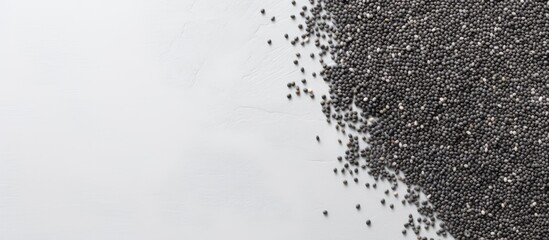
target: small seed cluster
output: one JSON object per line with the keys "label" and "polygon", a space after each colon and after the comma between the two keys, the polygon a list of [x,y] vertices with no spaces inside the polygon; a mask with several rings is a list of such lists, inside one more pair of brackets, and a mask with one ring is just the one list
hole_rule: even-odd
{"label": "small seed cluster", "polygon": [[[398,198],[397,188],[400,181],[409,186],[401,202],[416,205],[423,216],[415,221],[411,216],[404,226],[403,235],[412,230],[421,240],[421,229],[428,230],[437,227],[436,234],[443,237],[450,234],[457,239],[549,239],[549,2],[537,0],[426,1],[420,0],[397,0],[393,1],[371,0],[310,0],[308,6],[299,7],[292,1],[304,23],[297,22],[296,15],[290,15],[303,34],[296,37],[284,36],[292,46],[315,44],[319,51],[309,56],[319,61],[323,68],[319,73],[330,88],[328,96],[322,95],[321,105],[328,122],[349,138],[344,156],[338,158],[343,167],[333,173],[350,175],[357,184],[360,168],[378,180],[385,180],[392,184],[393,195]],[[300,88],[293,82],[287,85],[300,96]],[[314,98],[312,91],[304,87],[303,92]],[[324,62],[327,56],[336,64],[329,65]],[[376,188],[376,184],[365,183],[366,188]],[[293,64],[299,65],[300,53]],[[445,221],[436,225],[437,219]]]}

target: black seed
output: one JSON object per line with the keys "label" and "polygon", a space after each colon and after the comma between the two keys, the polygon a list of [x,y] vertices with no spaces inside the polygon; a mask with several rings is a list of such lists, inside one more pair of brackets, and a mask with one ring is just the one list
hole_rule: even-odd
{"label": "black seed", "polygon": [[[545,239],[549,232],[549,201],[546,193],[549,180],[547,149],[549,122],[549,87],[547,83],[549,58],[546,25],[549,14],[545,1],[529,1],[519,5],[511,1],[389,1],[382,4],[372,2],[312,0],[310,9],[301,7],[299,14],[306,19],[299,28],[303,30],[303,35],[291,41],[292,45],[312,43],[317,49],[322,70],[318,72],[328,86],[329,100],[323,98],[321,110],[330,124],[332,120],[340,133],[345,133],[347,127],[371,147],[367,148],[351,137],[343,159],[352,166],[367,165],[367,171],[374,179],[395,183],[399,180],[414,187],[409,189],[401,202],[415,205],[425,221],[437,215],[449,224],[436,234],[443,236],[450,234],[456,239]],[[329,56],[334,64],[324,64],[323,56]],[[412,231],[420,233],[420,226],[412,226]],[[429,223],[424,222],[424,228],[433,228]],[[429,198],[420,197],[420,193],[427,194]],[[402,171],[407,174],[400,180]]]}

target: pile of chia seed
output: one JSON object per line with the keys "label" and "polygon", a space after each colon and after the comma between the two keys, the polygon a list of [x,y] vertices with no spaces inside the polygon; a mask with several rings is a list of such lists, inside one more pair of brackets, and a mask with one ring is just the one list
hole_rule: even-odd
{"label": "pile of chia seed", "polygon": [[[319,51],[309,56],[320,61],[324,69],[318,73],[329,86],[329,94],[321,96],[321,105],[328,122],[334,125],[338,131],[348,134],[347,152],[339,159],[343,167],[334,169],[336,173],[349,172],[348,177],[354,178],[363,171],[377,179],[389,181],[396,189],[400,181],[409,186],[401,202],[416,205],[423,216],[416,224],[412,216],[404,225],[403,235],[408,228],[422,239],[421,229],[428,230],[438,224],[436,234],[443,237],[449,234],[458,239],[549,239],[549,2],[545,0],[443,0],[439,1],[405,0],[388,1],[374,0],[312,0],[304,6],[292,2],[298,13],[290,16],[302,32],[300,36],[284,36],[292,46],[315,44]],[[306,94],[314,98],[313,93],[291,81],[287,86],[293,91],[288,96]],[[326,64],[327,57],[335,64]]]}

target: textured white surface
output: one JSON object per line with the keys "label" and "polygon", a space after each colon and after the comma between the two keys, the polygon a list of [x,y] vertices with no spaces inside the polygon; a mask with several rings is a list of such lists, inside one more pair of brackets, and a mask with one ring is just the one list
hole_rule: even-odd
{"label": "textured white surface", "polygon": [[[259,0],[156,0],[152,1],[116,0],[77,1],[63,0],[0,0],[0,156],[0,239],[18,240],[132,239],[405,239],[400,232],[410,210],[391,211],[379,203],[386,185],[380,184],[379,191],[365,190],[363,176],[358,186],[342,187],[342,176],[335,176],[330,169],[339,165],[335,159],[345,149],[337,144],[338,135],[324,120],[318,102],[303,97],[288,104],[286,82],[300,80],[303,76],[292,63],[296,51],[283,39],[284,30],[293,35],[299,32],[288,16],[298,12],[287,1]],[[322,82],[309,77],[310,87],[315,90],[317,98],[327,89]],[[320,67],[304,57],[308,73]],[[363,204],[360,213],[353,208],[356,203]],[[267,9],[267,18],[259,14],[260,8]],[[404,208],[393,198],[389,198],[398,209]],[[321,215],[325,208],[331,213],[327,219]],[[372,219],[372,228],[367,228],[363,222]],[[272,15],[277,17],[276,25],[269,22]],[[322,138],[321,144],[315,143],[316,134]],[[265,41],[274,40],[270,48]],[[311,52],[301,51],[306,57]]]}

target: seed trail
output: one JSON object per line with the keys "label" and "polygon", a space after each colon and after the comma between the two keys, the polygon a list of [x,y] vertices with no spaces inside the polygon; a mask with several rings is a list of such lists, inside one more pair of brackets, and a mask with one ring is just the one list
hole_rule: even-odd
{"label": "seed trail", "polygon": [[[312,7],[296,7],[290,17],[303,35],[288,40],[294,47],[314,45],[318,51],[309,55],[323,67],[318,74],[329,87],[328,96],[322,95],[321,106],[327,122],[335,127],[339,134],[348,134],[345,155],[337,158],[336,164],[345,164],[340,173],[353,175],[353,181],[361,173],[353,170],[360,166],[377,181],[387,181],[393,186],[384,193],[399,198],[395,191],[399,182],[408,187],[400,203],[415,205],[421,217],[417,222],[411,217],[404,226],[423,240],[424,232],[434,231],[440,237],[451,235],[457,239],[545,239],[549,234],[549,199],[547,195],[549,180],[549,76],[549,8],[545,1],[525,1],[520,3],[508,1],[395,1],[318,0],[310,2]],[[315,98],[311,90],[303,88],[303,93]],[[367,183],[366,187],[378,188],[376,183]],[[295,92],[298,97],[302,91],[295,85]],[[316,71],[310,71],[313,78],[317,76]],[[296,11],[302,18],[296,21]],[[305,67],[298,68],[305,75]]]}

